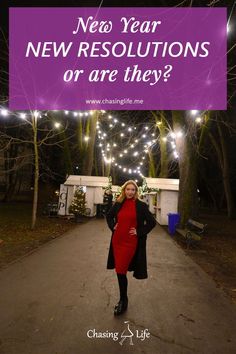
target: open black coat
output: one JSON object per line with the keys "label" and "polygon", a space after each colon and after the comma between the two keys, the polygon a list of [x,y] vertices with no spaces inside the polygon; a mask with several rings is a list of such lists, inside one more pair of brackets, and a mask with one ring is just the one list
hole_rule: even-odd
{"label": "open black coat", "polygon": [[[146,243],[147,235],[155,226],[157,222],[149,210],[148,205],[144,202],[137,198],[135,202],[136,204],[137,230],[137,234],[138,240],[136,251],[129,265],[128,271],[134,271],[133,276],[138,279],[144,279],[148,277],[147,270]],[[114,232],[114,227],[117,222],[117,215],[124,202],[124,200],[122,203],[116,202],[114,204],[111,208],[106,215],[107,224],[112,232],[109,250],[107,262],[107,269],[114,269],[115,267],[114,255],[113,254],[112,239]]]}

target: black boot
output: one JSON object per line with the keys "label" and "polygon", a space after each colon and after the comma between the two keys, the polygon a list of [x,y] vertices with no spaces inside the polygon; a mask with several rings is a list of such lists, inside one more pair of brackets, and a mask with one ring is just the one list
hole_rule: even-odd
{"label": "black boot", "polygon": [[126,311],[127,307],[128,307],[128,303],[127,290],[128,282],[126,274],[123,274],[117,273],[118,280],[119,284],[120,294],[120,299],[118,303],[116,305],[114,309],[114,315],[119,315]]}
{"label": "black boot", "polygon": [[121,314],[126,311],[126,310],[128,306],[128,296],[127,298],[119,301],[116,305],[114,309],[114,315],[116,316]]}

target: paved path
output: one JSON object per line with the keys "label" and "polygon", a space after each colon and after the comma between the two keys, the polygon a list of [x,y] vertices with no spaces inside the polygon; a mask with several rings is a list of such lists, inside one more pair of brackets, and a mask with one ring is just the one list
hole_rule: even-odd
{"label": "paved path", "polygon": [[[114,270],[105,270],[110,239],[110,232],[104,220],[91,219],[88,223],[78,225],[75,229],[44,245],[36,251],[0,271],[0,317],[0,354],[110,354],[114,353],[157,354],[189,354],[193,353],[210,354],[236,354],[236,307],[216,285],[213,280],[196,265],[170,237],[158,226],[149,234],[147,246],[149,279],[141,280],[133,279],[133,273],[128,273],[129,286],[128,284],[129,307],[126,313],[118,317],[113,317],[113,308],[119,297],[117,279]],[[94,329],[96,333],[105,332],[114,338],[88,338],[87,331]],[[124,343],[120,344],[122,330],[126,330],[128,323],[133,334],[132,338],[124,337]],[[151,333],[148,338],[141,337],[145,333]],[[132,339],[133,345],[129,344]]]}

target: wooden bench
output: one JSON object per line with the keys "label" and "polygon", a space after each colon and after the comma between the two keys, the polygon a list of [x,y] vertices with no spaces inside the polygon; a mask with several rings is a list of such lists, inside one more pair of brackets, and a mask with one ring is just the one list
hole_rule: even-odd
{"label": "wooden bench", "polygon": [[206,229],[207,224],[203,224],[192,219],[189,219],[186,224],[185,229],[181,229],[177,227],[176,231],[182,236],[183,236],[187,244],[187,248],[189,248],[190,245],[193,245],[198,243],[201,241]]}

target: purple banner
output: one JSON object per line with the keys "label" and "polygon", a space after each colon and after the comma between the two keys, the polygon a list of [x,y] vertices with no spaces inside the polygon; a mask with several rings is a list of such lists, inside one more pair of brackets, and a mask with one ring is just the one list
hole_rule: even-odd
{"label": "purple banner", "polygon": [[44,110],[91,110],[95,109],[114,110],[145,110],[152,109],[175,110],[227,110],[226,56],[227,46],[227,27],[226,8],[10,8],[10,48],[9,85],[10,109],[15,110],[31,109]]}

